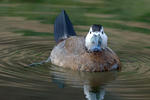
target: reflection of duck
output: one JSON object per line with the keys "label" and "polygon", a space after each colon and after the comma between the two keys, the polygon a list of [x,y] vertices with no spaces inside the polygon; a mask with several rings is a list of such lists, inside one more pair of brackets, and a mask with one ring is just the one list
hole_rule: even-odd
{"label": "reflection of duck", "polygon": [[52,66],[50,70],[50,73],[53,79],[52,79],[54,83],[58,85],[58,87],[62,88],[62,85],[64,89],[67,85],[78,88],[83,88],[83,91],[87,100],[102,100],[104,99],[105,91],[105,85],[114,80],[116,76],[117,73],[115,72],[98,73],[93,73],[81,72],[73,71],[65,69],[60,68],[58,67]]}
{"label": "reflection of duck", "polygon": [[85,94],[87,99],[90,100],[103,100],[105,95],[105,89],[103,88],[96,88],[96,92],[94,87],[92,91],[92,88],[88,85],[84,85],[84,94]]}
{"label": "reflection of duck", "polygon": [[51,59],[52,64],[53,64],[67,68],[74,69],[72,70],[91,71],[107,71],[120,69],[120,61],[116,54],[109,48],[107,46],[107,36],[104,32],[103,27],[100,25],[92,25],[90,28],[89,32],[85,38],[84,37],[76,36],[72,25],[65,11],[61,11],[63,12],[57,17],[55,22],[54,31],[55,39],[58,44],[56,45],[52,51],[50,56],[49,59]]}

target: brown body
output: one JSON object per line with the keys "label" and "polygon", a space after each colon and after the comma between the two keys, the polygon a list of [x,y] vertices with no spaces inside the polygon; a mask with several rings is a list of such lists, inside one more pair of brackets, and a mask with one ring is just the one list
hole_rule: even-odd
{"label": "brown body", "polygon": [[120,61],[117,55],[109,48],[108,47],[99,52],[88,52],[85,48],[85,41],[84,37],[73,36],[57,44],[52,51],[50,57],[52,64],[54,64],[65,68],[69,68],[75,70],[85,71],[96,72],[108,71],[115,70],[119,70],[121,68]]}

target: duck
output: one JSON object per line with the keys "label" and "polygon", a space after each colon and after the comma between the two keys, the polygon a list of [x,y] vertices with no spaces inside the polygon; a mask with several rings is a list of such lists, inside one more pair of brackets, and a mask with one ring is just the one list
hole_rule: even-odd
{"label": "duck", "polygon": [[94,24],[90,26],[89,31],[86,36],[77,36],[75,32],[72,24],[65,10],[63,10],[56,18],[54,25],[54,38],[56,42],[56,44],[52,50],[50,55],[48,59],[50,59],[51,63],[58,66],[63,68],[67,68],[73,70],[89,72],[102,72],[116,70],[120,70],[121,68],[121,63],[119,58],[114,51],[107,46],[108,37],[107,36],[102,25],[98,24]]}
{"label": "duck", "polygon": [[94,24],[90,26],[89,31],[86,36],[78,36],[75,32],[72,24],[65,10],[61,10],[63,11],[56,17],[54,24],[54,38],[56,42],[56,44],[52,50],[47,60],[44,60],[38,63],[33,63],[29,65],[31,66],[40,65],[44,63],[51,62],[51,64],[56,65],[60,67],[70,69],[79,71],[92,72],[103,72],[115,70],[121,70],[121,63],[119,58],[113,50],[107,46],[108,37],[107,36],[102,25],[98,24]]}

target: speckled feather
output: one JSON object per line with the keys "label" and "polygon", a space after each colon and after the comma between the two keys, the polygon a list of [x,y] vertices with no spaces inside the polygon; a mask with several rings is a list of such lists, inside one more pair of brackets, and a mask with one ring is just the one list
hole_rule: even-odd
{"label": "speckled feather", "polygon": [[120,70],[121,66],[120,61],[117,55],[108,47],[99,52],[87,52],[87,50],[85,48],[85,41],[84,37],[73,36],[57,44],[52,51],[51,54],[50,58],[52,63],[53,64],[66,68],[70,68],[70,69],[83,71],[96,72],[108,71],[115,70]]}

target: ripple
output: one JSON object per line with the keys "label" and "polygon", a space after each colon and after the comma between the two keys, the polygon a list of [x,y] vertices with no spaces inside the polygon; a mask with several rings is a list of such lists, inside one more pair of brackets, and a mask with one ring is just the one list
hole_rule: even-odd
{"label": "ripple", "polygon": [[[107,97],[113,98],[119,97],[114,100],[147,100],[150,98],[149,94],[150,88],[150,60],[150,56],[146,53],[138,54],[139,52],[136,54],[132,51],[126,54],[120,54],[122,60],[123,68],[121,72],[115,72],[97,73],[79,72],[61,68],[50,63],[44,64],[40,66],[34,67],[27,66],[32,63],[44,60],[48,58],[49,54],[53,47],[55,43],[48,37],[25,37],[9,32],[9,33],[5,32],[1,33],[2,37],[0,37],[0,87],[7,90],[11,89],[15,89],[22,90],[22,93],[27,93],[28,90],[28,94],[33,94],[36,96],[42,95],[43,97],[48,96],[53,96],[57,97],[59,93],[66,97],[69,95],[76,96],[84,96],[87,98],[93,97],[90,95],[94,95],[99,97],[103,97],[107,99]],[[124,52],[128,52],[128,49],[121,51]],[[136,55],[130,56],[131,53]],[[123,48],[119,47],[118,50]],[[38,94],[34,94],[35,92]]]}
{"label": "ripple", "polygon": [[[148,70],[150,69],[143,65],[145,64],[149,61],[150,57],[149,57],[145,55],[138,57],[135,56],[135,59],[139,61],[135,62],[131,62],[127,64],[129,65],[124,65],[122,72],[95,73],[79,72],[69,70],[58,67],[49,63],[41,66],[35,67],[29,67],[28,64],[46,59],[48,57],[49,53],[49,52],[52,48],[54,44],[53,43],[48,46],[49,40],[50,39],[35,39],[33,40],[32,38],[26,39],[22,38],[12,39],[8,39],[6,38],[0,41],[0,45],[5,45],[5,47],[0,49],[1,54],[0,57],[0,62],[1,60],[0,67],[0,87],[13,87],[33,90],[38,91],[54,93],[53,89],[55,90],[57,86],[62,88],[67,87],[82,89],[83,89],[86,96],[90,97],[90,91],[97,91],[101,96],[103,90],[107,93],[112,93],[109,95],[115,96],[122,99],[117,99],[120,100],[148,100],[149,97],[150,99],[149,92],[150,88],[149,81],[150,77],[145,72],[149,73]],[[135,70],[130,70],[129,66],[130,67],[132,67],[136,65]],[[141,70],[142,68],[148,68],[142,71]],[[73,94],[74,94],[73,91],[69,91]],[[69,93],[65,93],[66,96]],[[103,95],[106,99],[105,95]]]}

